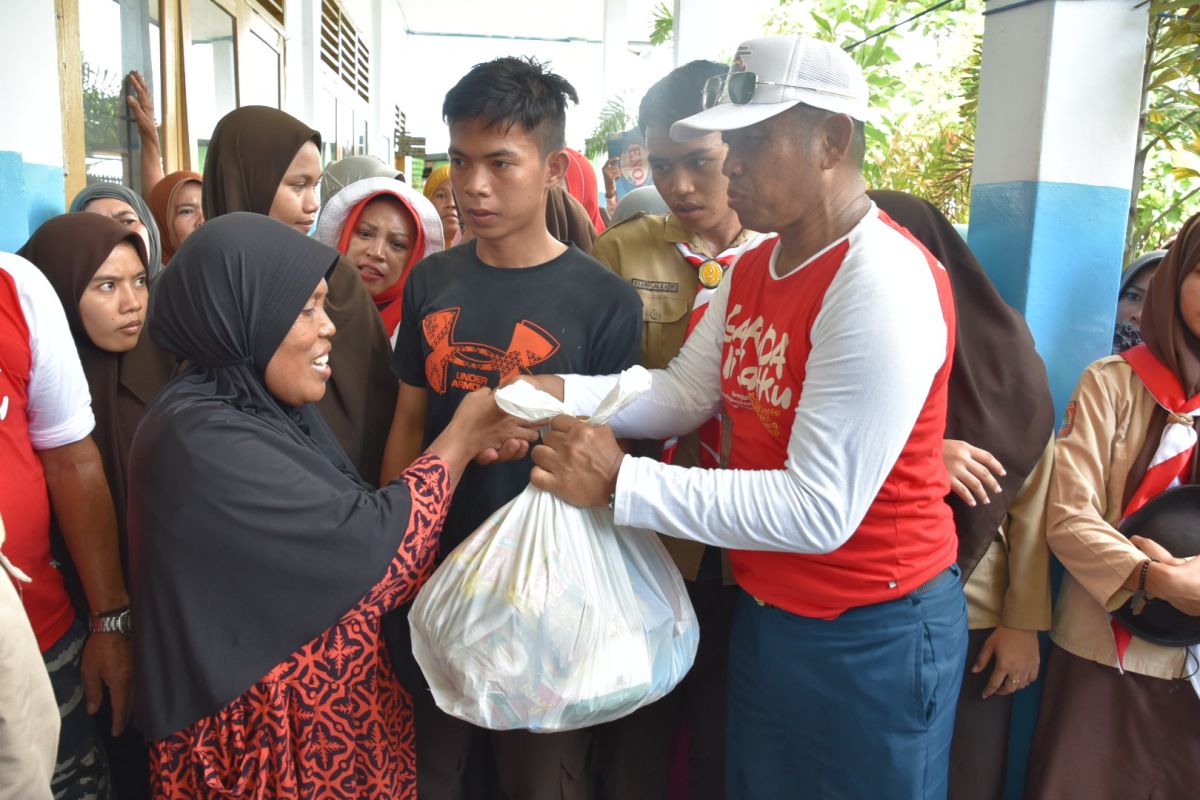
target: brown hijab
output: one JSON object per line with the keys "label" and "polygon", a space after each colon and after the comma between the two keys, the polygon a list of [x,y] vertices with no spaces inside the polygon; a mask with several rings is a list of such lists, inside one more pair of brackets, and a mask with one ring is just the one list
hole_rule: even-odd
{"label": "brown hijab", "polygon": [[573,244],[586,253],[591,253],[597,236],[597,232],[583,205],[567,191],[566,187],[561,183],[549,191],[547,201],[547,227],[551,235],[563,243]]}
{"label": "brown hijab", "polygon": [[198,173],[190,171],[179,171],[168,174],[156,184],[149,194],[147,201],[160,233],[162,252],[162,264],[167,264],[181,243],[175,235],[173,225],[175,196],[179,189],[189,182],[202,183],[202,176]]}
{"label": "brown hijab", "polygon": [[[342,256],[328,277],[328,313],[337,328],[332,359],[333,376],[318,408],[362,477],[373,485],[378,481],[384,448],[393,415],[399,383],[391,369],[391,345],[373,301],[353,266]],[[218,122],[210,142],[203,177],[203,205],[206,221],[237,210],[268,215],[279,186],[298,150],[310,140],[320,147],[320,134],[285,112],[263,106],[246,106],[230,112]]]}
{"label": "brown hijab", "polygon": [[1007,475],[996,477],[1003,490],[991,503],[970,507],[954,494],[948,496],[959,538],[958,562],[966,579],[995,538],[1006,511],[1042,454],[1053,433],[1054,413],[1046,371],[1023,317],[1005,303],[964,240],[935,206],[920,198],[894,191],[874,191],[867,193],[888,216],[911,232],[943,265],[949,274],[957,312],[956,343],[950,379],[945,438],[962,440],[991,452],[1004,465]]}
{"label": "brown hijab", "polygon": [[81,212],[57,216],[42,224],[18,253],[37,266],[47,277],[62,303],[80,358],[89,387],[97,425],[92,434],[100,453],[116,511],[122,549],[124,554],[128,455],[135,430],[147,405],[170,377],[174,367],[173,359],[151,342],[144,328],[135,349],[124,353],[114,353],[97,347],[87,334],[79,310],[79,301],[98,269],[120,243],[133,244],[144,266],[147,260],[142,238],[123,225],[102,215]]}
{"label": "brown hijab", "polygon": [[268,215],[280,183],[296,154],[304,144],[311,141],[321,148],[321,134],[285,112],[265,106],[243,106],[225,115],[214,128],[208,148],[203,175],[203,208],[206,219],[212,219],[229,212],[244,211]]}
{"label": "brown hijab", "polygon": [[[1180,380],[1185,396],[1190,398],[1200,392],[1200,341],[1185,324],[1179,308],[1180,290],[1183,280],[1194,270],[1200,267],[1200,214],[1196,214],[1186,222],[1163,258],[1148,288],[1141,316],[1141,332],[1146,348]],[[1145,441],[1126,479],[1123,501],[1123,507],[1127,507],[1132,496],[1139,486],[1158,447],[1169,415],[1163,407],[1156,407],[1152,416]],[[1200,458],[1193,458],[1190,483],[1200,483]]]}

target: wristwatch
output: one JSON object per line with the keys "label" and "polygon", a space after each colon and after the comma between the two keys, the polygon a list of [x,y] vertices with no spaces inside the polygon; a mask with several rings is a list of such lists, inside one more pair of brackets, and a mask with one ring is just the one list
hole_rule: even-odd
{"label": "wristwatch", "polygon": [[102,633],[118,633],[130,638],[132,634],[132,614],[129,606],[122,607],[99,613],[91,614],[89,620],[89,632],[93,634]]}

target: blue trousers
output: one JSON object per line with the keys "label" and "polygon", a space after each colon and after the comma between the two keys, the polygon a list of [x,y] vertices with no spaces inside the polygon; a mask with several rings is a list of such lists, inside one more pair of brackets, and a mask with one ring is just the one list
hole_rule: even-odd
{"label": "blue trousers", "polygon": [[758,602],[743,591],[736,608],[731,639],[727,721],[727,797],[731,800],[893,800],[941,800],[947,795],[950,746],[967,645],[966,604],[956,566],[925,588],[894,601],[852,609],[833,620],[806,618]]}

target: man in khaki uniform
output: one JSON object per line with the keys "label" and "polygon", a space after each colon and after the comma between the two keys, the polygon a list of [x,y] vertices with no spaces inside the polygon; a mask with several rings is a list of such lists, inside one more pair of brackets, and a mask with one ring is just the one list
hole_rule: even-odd
{"label": "man in khaki uniform", "polygon": [[[639,125],[646,139],[655,184],[671,212],[666,215],[639,214],[609,229],[597,242],[592,254],[631,283],[643,300],[642,364],[648,368],[664,368],[679,351],[689,331],[702,314],[707,300],[742,247],[759,239],[756,233],[744,229],[725,198],[728,180],[721,172],[726,149],[719,132],[686,142],[673,141],[668,133],[673,123],[700,111],[704,83],[711,77],[725,74],[728,67],[711,61],[696,61],[680,67],[651,87],[639,108]],[[692,671],[670,696],[621,720],[595,730],[595,758],[603,798],[627,800],[665,797],[678,720],[685,719],[689,742],[688,798],[724,797],[725,678],[729,633],[736,591],[720,549],[673,537],[662,538],[683,575],[701,625],[701,642]],[[719,420],[713,419],[693,434],[669,442],[639,441],[633,445],[635,455],[661,458],[682,466],[719,466],[723,447]]]}
{"label": "man in khaki uniform", "polygon": [[[60,718],[51,683],[26,612],[13,582],[28,583],[30,579],[10,562],[0,550],[0,800],[51,800],[51,787],[60,730]],[[4,544],[5,530],[0,519],[0,548]]]}

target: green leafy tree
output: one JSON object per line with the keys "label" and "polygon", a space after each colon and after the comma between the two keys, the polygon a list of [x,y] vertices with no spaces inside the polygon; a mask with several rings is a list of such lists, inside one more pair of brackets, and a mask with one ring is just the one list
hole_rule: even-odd
{"label": "green leafy tree", "polygon": [[975,116],[978,104],[983,0],[958,0],[933,6],[926,0],[821,0],[801,3],[783,0],[768,22],[767,33],[802,33],[842,45],[863,69],[871,92],[873,117],[866,122],[868,150],[864,171],[868,186],[906,191],[929,199],[953,221],[966,222],[969,213],[970,171],[974,156]]}
{"label": "green leafy tree", "polygon": [[1200,4],[1178,0],[1151,0],[1139,130],[1132,185],[1126,244],[1126,265],[1142,252],[1163,246],[1187,218],[1200,211]]}
{"label": "green leafy tree", "polygon": [[627,110],[627,99],[623,96],[617,96],[607,101],[601,113],[597,126],[589,137],[585,141],[584,154],[588,159],[594,159],[603,154],[607,154],[608,138],[610,134],[620,133],[632,127],[634,121]]}
{"label": "green leafy tree", "polygon": [[90,151],[120,151],[122,146],[120,142],[117,120],[121,115],[123,107],[121,95],[122,77],[105,70],[98,70],[84,61],[83,66],[83,99],[85,140]]}
{"label": "green leafy tree", "polygon": [[651,20],[652,25],[648,40],[651,45],[657,46],[669,43],[673,38],[674,21],[673,16],[673,8],[668,7],[666,3],[661,3],[653,9]]}

